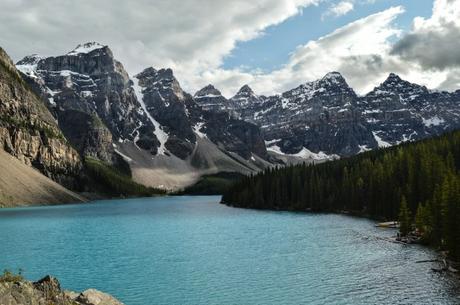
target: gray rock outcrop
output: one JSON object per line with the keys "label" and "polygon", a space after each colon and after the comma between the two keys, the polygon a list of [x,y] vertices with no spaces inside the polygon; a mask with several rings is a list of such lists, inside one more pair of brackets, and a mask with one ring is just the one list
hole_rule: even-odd
{"label": "gray rock outcrop", "polygon": [[122,305],[124,304],[109,295],[94,289],[90,289],[80,293],[71,292],[62,290],[59,282],[55,277],[47,276],[36,282],[30,282],[19,277],[10,279],[2,277],[0,281],[0,304],[17,305],[47,305],[51,304],[58,305]]}
{"label": "gray rock outcrop", "polygon": [[56,120],[37,95],[33,93],[29,87],[22,79],[19,73],[5,52],[0,48],[0,147],[24,163],[34,167],[39,170],[45,175],[66,186],[73,187],[81,167],[81,162],[78,154],[69,143],[60,129]]}

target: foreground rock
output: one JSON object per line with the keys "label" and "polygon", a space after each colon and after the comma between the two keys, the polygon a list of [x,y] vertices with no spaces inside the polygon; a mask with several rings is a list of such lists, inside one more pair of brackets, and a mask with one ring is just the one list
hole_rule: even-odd
{"label": "foreground rock", "polygon": [[89,289],[81,293],[78,293],[62,290],[59,282],[55,277],[47,276],[36,282],[27,281],[17,276],[11,275],[0,278],[0,304],[17,305],[23,304],[38,305],[46,305],[50,304],[59,305],[122,305],[124,304],[107,294],[94,289]]}

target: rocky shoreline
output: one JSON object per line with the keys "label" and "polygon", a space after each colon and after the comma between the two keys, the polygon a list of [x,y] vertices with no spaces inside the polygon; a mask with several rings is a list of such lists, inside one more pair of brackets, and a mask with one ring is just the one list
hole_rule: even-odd
{"label": "rocky shoreline", "polygon": [[0,304],[15,305],[21,305],[25,304],[36,305],[47,305],[51,304],[56,305],[124,305],[122,303],[110,295],[94,289],[89,289],[80,293],[64,290],[62,289],[58,280],[50,275],[46,276],[38,281],[34,282],[26,280],[19,275],[15,275],[6,271],[0,278]]}

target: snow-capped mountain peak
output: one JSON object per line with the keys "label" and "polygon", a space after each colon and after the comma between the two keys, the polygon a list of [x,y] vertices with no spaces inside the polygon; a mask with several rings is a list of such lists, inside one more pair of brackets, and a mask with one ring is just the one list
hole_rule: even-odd
{"label": "snow-capped mountain peak", "polygon": [[429,91],[426,87],[406,81],[396,74],[390,73],[386,80],[372,91],[366,95],[369,96],[380,96],[399,95],[403,100],[408,99],[414,100],[418,96],[429,93]]}
{"label": "snow-capped mountain peak", "polygon": [[25,57],[16,64],[17,69],[26,75],[31,76],[29,77],[35,78],[37,77],[36,73],[38,62],[44,58],[36,54],[35,54],[30,55]]}
{"label": "snow-capped mountain peak", "polygon": [[97,42],[87,42],[89,43],[80,44],[73,50],[70,52],[66,54],[69,55],[74,55],[83,54],[87,54],[95,50],[104,48],[105,46]]}
{"label": "snow-capped mountain peak", "polygon": [[19,65],[32,65],[37,64],[41,59],[42,61],[43,57],[37,54],[33,54],[25,57],[16,64]]}

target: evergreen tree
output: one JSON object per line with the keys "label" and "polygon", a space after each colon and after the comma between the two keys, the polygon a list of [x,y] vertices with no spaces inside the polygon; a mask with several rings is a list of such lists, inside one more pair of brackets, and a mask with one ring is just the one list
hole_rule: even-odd
{"label": "evergreen tree", "polygon": [[399,217],[400,228],[399,228],[401,236],[407,236],[411,231],[411,217],[410,213],[405,196],[403,196],[401,200],[400,206]]}
{"label": "evergreen tree", "polygon": [[423,241],[428,242],[431,240],[432,226],[432,217],[430,208],[430,204],[419,204],[416,215],[415,220],[416,229],[417,229]]}

